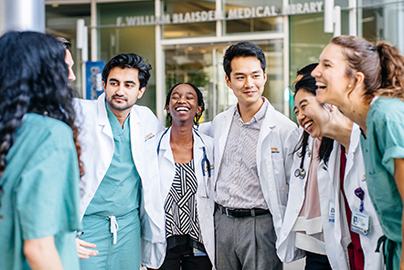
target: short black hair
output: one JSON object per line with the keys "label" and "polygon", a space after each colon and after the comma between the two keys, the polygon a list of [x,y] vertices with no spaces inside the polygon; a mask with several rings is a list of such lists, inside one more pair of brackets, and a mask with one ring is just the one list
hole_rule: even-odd
{"label": "short black hair", "polygon": [[66,38],[62,37],[56,37],[57,40],[62,44],[64,48],[70,51],[71,49],[71,45],[70,40],[69,42]]}
{"label": "short black hair", "polygon": [[297,76],[301,75],[301,78],[295,83],[294,88],[294,96],[296,96],[296,93],[301,89],[303,89],[315,96],[316,96],[316,92],[317,88],[316,84],[316,80],[315,78],[311,76],[311,72],[316,68],[318,64],[317,63],[313,63],[304,67],[298,71],[297,72]]}
{"label": "short black hair", "polygon": [[311,74],[312,71],[317,67],[318,63],[314,63],[307,65],[299,70],[297,71],[297,75],[302,75]]}
{"label": "short black hair", "polygon": [[231,61],[236,57],[251,57],[249,56],[256,57],[261,63],[261,67],[263,71],[264,72],[265,72],[266,66],[266,60],[265,55],[261,48],[256,45],[256,44],[249,42],[244,41],[232,45],[227,49],[224,55],[223,62],[223,66],[226,74],[229,79],[230,79],[231,67]]}
{"label": "short black hair", "polygon": [[118,67],[123,69],[126,68],[133,68],[138,69],[138,77],[140,84],[139,89],[147,86],[148,81],[150,77],[150,71],[152,68],[150,64],[141,56],[137,54],[133,53],[126,54],[119,54],[109,60],[105,66],[102,72],[102,79],[104,83],[106,83],[111,69]]}

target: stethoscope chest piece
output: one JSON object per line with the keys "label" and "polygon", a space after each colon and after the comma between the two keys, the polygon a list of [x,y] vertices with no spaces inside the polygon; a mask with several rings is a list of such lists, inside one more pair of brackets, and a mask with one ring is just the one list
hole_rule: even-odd
{"label": "stethoscope chest piece", "polygon": [[304,179],[306,175],[305,169],[303,168],[300,168],[296,169],[296,170],[294,174],[296,178],[297,177],[301,179]]}

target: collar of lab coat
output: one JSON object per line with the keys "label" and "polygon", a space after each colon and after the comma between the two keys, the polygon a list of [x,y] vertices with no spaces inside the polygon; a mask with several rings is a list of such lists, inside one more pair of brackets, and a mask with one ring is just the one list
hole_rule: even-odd
{"label": "collar of lab coat", "polygon": [[[272,114],[275,109],[265,97],[263,97],[266,103],[267,101],[268,103],[268,107],[266,112],[265,113],[265,118],[263,121],[261,128],[261,134],[264,130],[264,137],[269,133],[270,129],[274,128],[276,125],[276,120],[274,115]],[[232,118],[237,109],[237,105],[233,105],[233,106],[229,108],[225,113],[224,111],[224,121],[222,121],[226,124],[222,126],[224,132],[221,132],[221,141],[222,139],[226,140],[232,121],[227,118],[233,119]]]}
{"label": "collar of lab coat", "polygon": [[[168,159],[173,163],[174,163],[174,159],[170,143],[171,131],[172,127],[169,127],[166,131],[162,132],[158,137],[162,136],[159,150],[163,155],[164,157]],[[196,168],[197,161],[199,164],[199,162],[203,157],[203,150],[200,150],[205,146],[200,134],[195,130],[193,128],[193,137],[194,141],[193,146],[193,154],[195,166]]]}
{"label": "collar of lab coat", "polygon": [[[97,100],[98,118],[98,123],[99,125],[104,127],[103,132],[113,139],[113,135],[111,126],[108,119],[108,116],[105,101],[106,103],[105,97],[105,93],[102,93]],[[134,126],[138,124],[140,121],[138,114],[136,112],[135,105],[134,105],[131,110],[130,115],[130,120],[129,118],[131,129],[131,133],[132,131]]]}
{"label": "collar of lab coat", "polygon": [[361,133],[360,128],[357,124],[353,123],[350,139],[350,145],[348,150],[346,167],[345,172],[345,176],[349,173],[353,166],[355,162],[354,161],[356,151],[358,151],[358,149],[360,146],[360,135]]}
{"label": "collar of lab coat", "polygon": [[[164,177],[162,174],[162,180],[161,185],[162,197],[164,201],[170,188],[175,175],[175,163],[170,143],[171,131],[171,127],[165,130],[166,131],[159,134],[158,138],[161,138],[159,149],[160,169],[164,168]],[[193,136],[194,140],[193,147],[193,158],[194,162],[195,174],[198,180],[203,179],[202,165],[203,153],[203,149],[205,146],[203,140],[197,132],[198,131],[193,130]]]}

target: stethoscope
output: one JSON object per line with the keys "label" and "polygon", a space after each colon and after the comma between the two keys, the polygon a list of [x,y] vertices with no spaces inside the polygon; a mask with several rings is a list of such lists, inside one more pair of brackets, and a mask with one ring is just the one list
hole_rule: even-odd
{"label": "stethoscope", "polygon": [[[209,192],[208,192],[211,180],[211,165],[206,153],[206,147],[204,146],[202,148],[203,152],[203,156],[201,164],[203,176],[205,180],[207,175],[207,177],[208,177],[206,181],[204,181],[205,187],[205,196],[202,197],[210,198],[209,197]],[[166,134],[168,132],[169,128],[167,128],[163,133],[160,138],[159,141],[157,148],[157,155],[159,154],[161,142],[163,138]],[[199,133],[195,130],[194,131],[194,132],[200,139],[204,145],[205,145],[205,144],[202,138]],[[206,167],[206,171],[205,173],[205,169]]]}
{"label": "stethoscope", "polygon": [[310,155],[310,151],[307,151],[307,152],[301,159],[300,165],[298,169],[295,170],[294,175],[296,177],[301,179],[302,181],[305,178],[306,174],[306,172],[304,168],[303,167],[304,161],[306,154]]}

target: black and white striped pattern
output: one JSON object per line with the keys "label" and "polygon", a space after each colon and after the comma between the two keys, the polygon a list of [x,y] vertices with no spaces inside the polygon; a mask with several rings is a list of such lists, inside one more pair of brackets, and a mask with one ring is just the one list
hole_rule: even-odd
{"label": "black and white striped pattern", "polygon": [[188,163],[183,164],[181,163],[176,163],[176,173],[171,187],[165,203],[166,223],[166,238],[176,235],[188,235],[195,241],[202,243],[197,213],[197,204],[195,196],[198,184],[195,173],[193,159]]}

